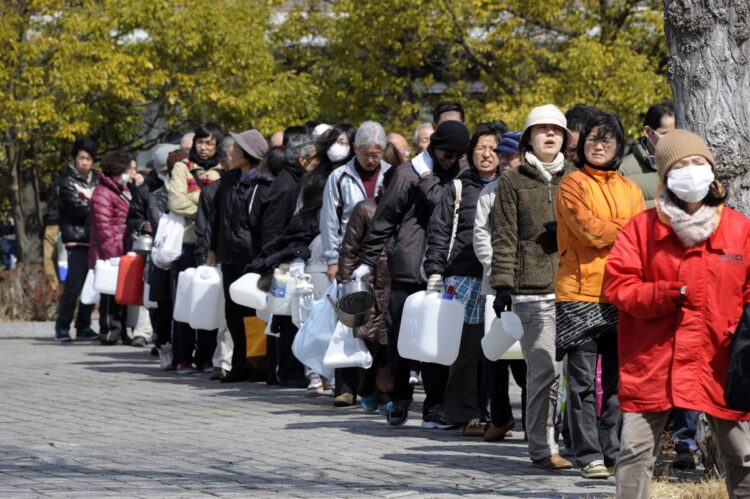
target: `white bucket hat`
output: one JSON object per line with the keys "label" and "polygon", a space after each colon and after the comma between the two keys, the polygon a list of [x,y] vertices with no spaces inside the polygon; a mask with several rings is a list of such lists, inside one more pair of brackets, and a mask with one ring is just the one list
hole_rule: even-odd
{"label": "white bucket hat", "polygon": [[567,128],[567,121],[564,114],[555,106],[551,104],[547,104],[532,109],[527,118],[525,124],[521,139],[521,144],[528,140],[528,134],[530,129],[536,125],[554,125],[563,129],[567,138],[567,143],[572,142],[572,134]]}

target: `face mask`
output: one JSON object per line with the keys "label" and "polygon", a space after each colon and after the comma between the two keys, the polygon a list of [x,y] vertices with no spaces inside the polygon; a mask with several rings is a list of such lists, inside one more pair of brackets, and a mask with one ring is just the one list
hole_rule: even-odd
{"label": "face mask", "polygon": [[350,151],[350,146],[344,145],[337,143],[335,143],[328,149],[327,154],[328,158],[333,162],[338,162],[344,159],[348,156]]}
{"label": "face mask", "polygon": [[679,169],[670,171],[667,176],[667,186],[671,192],[684,202],[697,202],[703,200],[708,193],[709,189],[715,178],[712,169],[710,165],[691,165]]}
{"label": "face mask", "polygon": [[125,173],[120,176],[120,184],[123,185],[127,184],[128,183],[130,178],[129,174]]}
{"label": "face mask", "polygon": [[168,175],[167,174],[157,173],[158,178],[163,182],[166,183],[168,179]]}

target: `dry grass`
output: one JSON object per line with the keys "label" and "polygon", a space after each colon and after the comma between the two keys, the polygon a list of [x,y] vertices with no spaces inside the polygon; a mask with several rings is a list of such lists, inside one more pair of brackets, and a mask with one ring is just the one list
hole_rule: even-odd
{"label": "dry grass", "polygon": [[55,318],[59,295],[59,291],[52,288],[41,265],[27,265],[19,264],[13,271],[0,271],[0,320],[48,321]]}
{"label": "dry grass", "polygon": [[725,482],[719,478],[708,478],[695,482],[680,482],[672,483],[662,480],[656,480],[652,484],[650,497],[654,499],[728,499]]}

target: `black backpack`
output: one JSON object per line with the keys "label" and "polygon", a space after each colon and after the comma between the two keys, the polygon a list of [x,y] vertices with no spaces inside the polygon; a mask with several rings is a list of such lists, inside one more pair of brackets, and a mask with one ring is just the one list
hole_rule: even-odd
{"label": "black backpack", "polygon": [[746,412],[750,412],[750,304],[745,304],[741,319],[731,341],[727,376],[724,396],[728,407],[735,410]]}

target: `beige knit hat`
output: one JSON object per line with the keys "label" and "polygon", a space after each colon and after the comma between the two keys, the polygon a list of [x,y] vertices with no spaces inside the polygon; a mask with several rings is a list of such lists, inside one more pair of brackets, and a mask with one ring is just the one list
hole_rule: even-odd
{"label": "beige knit hat", "polygon": [[655,159],[658,175],[661,183],[665,185],[665,177],[672,165],[678,161],[689,156],[696,155],[701,156],[707,159],[711,165],[715,167],[715,158],[703,139],[697,135],[687,130],[679,129],[674,129],[669,132],[659,139],[655,149]]}

